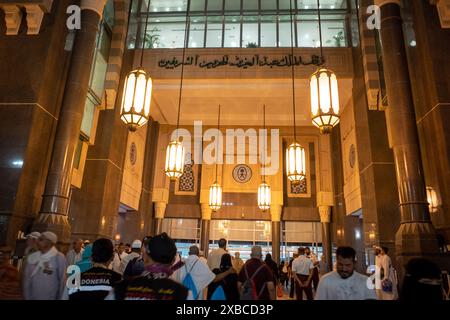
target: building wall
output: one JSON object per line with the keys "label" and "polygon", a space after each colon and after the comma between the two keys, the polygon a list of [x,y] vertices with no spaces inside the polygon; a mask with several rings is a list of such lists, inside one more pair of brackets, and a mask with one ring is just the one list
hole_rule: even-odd
{"label": "building wall", "polygon": [[65,25],[67,16],[65,12],[70,0],[54,1],[51,12],[44,15],[40,33],[36,35],[27,35],[27,24],[23,18],[18,35],[6,35],[5,19],[4,12],[0,9],[0,75],[0,134],[2,138],[0,144],[0,243],[4,242],[13,245],[19,231],[28,232],[33,220],[39,209],[46,178],[65,80],[70,53],[64,50],[65,38],[67,31]]}
{"label": "building wall", "polygon": [[[444,246],[450,244],[450,57],[448,53],[450,49],[450,29],[442,29],[436,7],[428,1],[415,1],[407,4],[405,12],[405,18],[408,23],[405,28],[405,36],[408,42],[407,47],[408,60],[418,129],[423,163],[425,175],[426,185],[433,188],[437,192],[438,204],[437,211],[431,214],[432,221],[441,236],[440,242]],[[416,40],[416,46],[411,46],[411,40]]]}

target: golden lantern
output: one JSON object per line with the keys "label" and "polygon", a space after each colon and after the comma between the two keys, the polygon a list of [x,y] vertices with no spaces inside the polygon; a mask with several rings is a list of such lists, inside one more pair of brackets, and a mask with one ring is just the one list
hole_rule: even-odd
{"label": "golden lantern", "polygon": [[130,131],[135,131],[140,127],[144,125],[148,122],[150,114],[150,109],[152,93],[152,80],[143,67],[143,62],[144,50],[147,42],[145,41],[147,33],[149,18],[149,13],[147,12],[144,35],[144,42],[142,46],[140,62],[140,67],[128,73],[125,79],[120,114],[122,120],[128,127]]}
{"label": "golden lantern", "polygon": [[426,187],[427,201],[429,204],[429,212],[432,213],[436,213],[438,210],[438,199],[436,191],[431,187]]}
{"label": "golden lantern", "polygon": [[[219,137],[218,135],[216,138],[217,145],[216,148],[216,155],[215,176],[215,181],[210,187],[210,192],[209,205],[212,211],[214,212],[218,211],[221,208],[222,204],[222,188],[218,182],[218,157],[219,151],[218,153],[219,143]],[[217,130],[219,136],[220,119],[220,113],[221,107],[219,104],[218,115],[218,119]]]}
{"label": "golden lantern", "polygon": [[222,188],[218,182],[217,181],[211,185],[210,188],[210,192],[209,205],[212,211],[215,212],[219,210],[221,208],[222,204]]}
{"label": "golden lantern", "polygon": [[[305,178],[306,173],[305,156],[305,150],[300,144],[296,142],[297,137],[296,130],[296,109],[295,86],[295,63],[292,63],[292,93],[293,97],[292,101],[293,113],[293,120],[294,142],[287,148],[286,153],[286,169],[288,178],[292,184],[299,184],[301,180]],[[291,52],[293,58],[294,56],[294,43],[293,14],[292,1],[290,4],[291,32]]]}
{"label": "golden lantern", "polygon": [[331,133],[333,127],[339,123],[339,98],[337,77],[331,70],[324,68],[319,68],[311,77],[310,81],[311,109],[312,121],[315,126],[319,128],[322,134],[326,134]]}
{"label": "golden lantern", "polygon": [[170,142],[167,148],[166,156],[165,171],[166,175],[170,177],[171,180],[174,180],[182,176],[184,169],[185,155],[184,148],[181,142],[175,140]]}
{"label": "golden lantern", "polygon": [[147,123],[149,119],[151,101],[152,91],[152,78],[141,68],[132,71],[126,76],[120,113],[122,121],[129,127],[130,131],[135,131],[140,127]]}
{"label": "golden lantern", "polygon": [[305,178],[306,174],[306,166],[305,149],[301,145],[295,142],[290,145],[286,151],[286,173],[288,178],[293,184],[297,184],[301,182]]}
{"label": "golden lantern", "polygon": [[[320,134],[329,134],[332,130],[339,122],[339,98],[337,77],[332,71],[324,67],[320,67],[311,77],[310,82],[311,114],[313,124],[320,129]],[[322,30],[321,11],[320,0],[317,0],[319,33],[320,41],[320,50],[321,64],[324,64]]]}
{"label": "golden lantern", "polygon": [[[166,156],[165,171],[167,176],[169,176],[171,180],[175,180],[183,175],[184,171],[185,155],[184,147],[182,145],[180,141],[179,143],[178,138],[170,142],[167,148]],[[177,133],[179,128],[182,96],[183,85],[184,67],[185,63],[182,63],[181,72],[179,97],[178,102],[177,127]],[[186,61],[185,60],[186,50],[188,38],[187,36],[188,30],[188,16],[190,8],[190,1],[188,1],[186,12],[186,19],[183,51],[182,62]]]}
{"label": "golden lantern", "polygon": [[271,199],[271,189],[269,185],[264,181],[259,185],[258,190],[258,206],[261,210],[266,211],[270,209]]}
{"label": "golden lantern", "polygon": [[[261,159],[263,160],[262,167],[263,174],[262,177],[262,183],[259,185],[258,190],[258,206],[262,211],[266,211],[270,209],[271,201],[271,190],[270,185],[266,183],[265,178],[265,159]],[[263,125],[264,131],[262,132],[266,133],[265,118],[265,111],[266,107],[264,104],[263,111]],[[264,143],[263,149],[263,153],[264,157],[266,153],[265,148],[266,150],[266,146]],[[265,136],[263,140],[264,142],[266,141]]]}

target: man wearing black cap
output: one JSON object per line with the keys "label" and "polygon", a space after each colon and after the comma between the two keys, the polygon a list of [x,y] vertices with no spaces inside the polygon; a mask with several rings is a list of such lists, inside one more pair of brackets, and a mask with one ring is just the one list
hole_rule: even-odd
{"label": "man wearing black cap", "polygon": [[145,269],[144,273],[139,277],[128,280],[124,280],[123,283],[116,288],[114,296],[115,300],[186,300],[188,293],[188,289],[181,284],[176,282],[169,278],[172,272],[170,267],[174,260],[177,250],[175,243],[165,232],[161,234],[147,239],[144,243],[144,256]]}

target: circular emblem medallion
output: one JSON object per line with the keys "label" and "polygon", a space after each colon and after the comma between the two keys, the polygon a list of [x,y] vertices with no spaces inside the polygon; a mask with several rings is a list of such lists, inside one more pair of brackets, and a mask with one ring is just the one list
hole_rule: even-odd
{"label": "circular emblem medallion", "polygon": [[134,142],[131,144],[130,151],[130,161],[133,166],[136,164],[137,156],[137,148]]}
{"label": "circular emblem medallion", "polygon": [[251,179],[252,175],[252,171],[250,167],[246,165],[240,164],[242,165],[237,165],[233,170],[233,177],[236,182],[241,183],[245,183],[249,181]]}
{"label": "circular emblem medallion", "polygon": [[352,144],[350,148],[349,155],[349,163],[351,168],[354,168],[356,159],[356,153],[355,146]]}

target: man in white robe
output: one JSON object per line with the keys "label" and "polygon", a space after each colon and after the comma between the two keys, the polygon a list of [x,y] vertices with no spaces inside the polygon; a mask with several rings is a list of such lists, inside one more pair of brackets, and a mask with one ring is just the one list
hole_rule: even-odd
{"label": "man in white robe", "polygon": [[336,268],[337,270],[329,273],[322,277],[321,281],[319,283],[315,298],[315,300],[376,300],[377,296],[369,278],[366,276],[354,271],[356,260],[355,261],[356,253],[352,247],[339,247],[336,252],[337,259]]}
{"label": "man in white robe", "polygon": [[188,272],[190,274],[197,291],[197,295],[198,296],[194,297],[190,289],[187,300],[204,300],[205,292],[208,285],[213,281],[216,276],[209,268],[208,265],[201,261],[199,257],[199,248],[196,246],[191,246],[189,250],[189,256],[184,262],[184,266],[177,270],[171,277],[174,280],[182,284]]}
{"label": "man in white robe", "polygon": [[[383,247],[376,247],[375,250],[376,258],[375,263],[376,267],[375,280],[375,285],[377,296],[379,300],[396,300],[398,297],[397,283],[398,284],[396,273],[394,267],[393,269],[391,258],[387,254],[389,248]],[[392,290],[390,291],[383,290],[383,282],[389,281],[392,285]]]}

